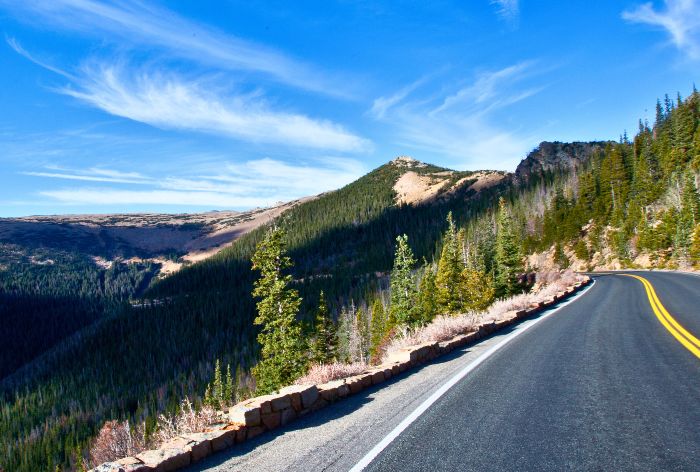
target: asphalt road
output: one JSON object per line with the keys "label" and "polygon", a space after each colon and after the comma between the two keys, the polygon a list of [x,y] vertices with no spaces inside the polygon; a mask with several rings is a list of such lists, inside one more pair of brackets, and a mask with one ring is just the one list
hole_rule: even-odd
{"label": "asphalt road", "polygon": [[[481,471],[540,470],[661,471],[700,471],[700,359],[676,340],[656,318],[641,281],[617,274],[596,277],[596,284],[570,304],[543,319],[530,320],[428,366],[392,380],[391,386],[367,391],[226,453],[213,456],[190,470],[350,470],[429,397],[456,374],[509,336],[518,335],[461,379],[377,454],[364,470],[375,471],[477,470]],[[700,335],[700,277],[676,273],[638,272],[652,283],[661,302],[676,320],[695,336]]]}

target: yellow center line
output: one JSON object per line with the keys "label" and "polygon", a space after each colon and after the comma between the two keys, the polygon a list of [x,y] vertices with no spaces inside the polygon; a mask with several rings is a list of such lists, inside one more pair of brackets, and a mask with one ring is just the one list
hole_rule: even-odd
{"label": "yellow center line", "polygon": [[694,336],[680,325],[667,311],[660,301],[652,285],[647,279],[640,276],[629,274],[620,274],[639,280],[643,285],[647,294],[650,304],[657,318],[666,329],[685,347],[700,359],[700,340]]}

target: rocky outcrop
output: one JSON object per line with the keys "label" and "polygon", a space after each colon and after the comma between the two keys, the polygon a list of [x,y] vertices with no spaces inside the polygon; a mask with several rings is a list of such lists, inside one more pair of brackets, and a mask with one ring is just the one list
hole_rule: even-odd
{"label": "rocky outcrop", "polygon": [[607,142],[575,142],[571,143],[553,142],[542,142],[518,165],[514,174],[516,181],[524,183],[529,181],[534,177],[539,176],[546,172],[573,170],[588,162],[593,155],[604,150]]}

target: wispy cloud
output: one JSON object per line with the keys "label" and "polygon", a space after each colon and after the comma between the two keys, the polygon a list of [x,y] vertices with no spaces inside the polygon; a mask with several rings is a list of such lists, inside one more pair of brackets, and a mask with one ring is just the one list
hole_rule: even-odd
{"label": "wispy cloud", "polygon": [[383,119],[389,109],[397,105],[401,102],[406,99],[406,97],[427,81],[428,77],[424,77],[402,88],[392,95],[388,97],[379,97],[373,101],[373,105],[369,113],[376,118]]}
{"label": "wispy cloud", "polygon": [[220,170],[217,174],[204,174],[192,168],[188,176],[176,175],[146,175],[141,173],[127,172],[104,168],[70,169],[57,167],[40,171],[24,172],[25,175],[53,179],[98,182],[124,185],[101,187],[82,186],[44,190],[37,193],[41,198],[48,198],[50,202],[66,205],[143,205],[204,206],[214,208],[234,208],[239,209],[269,206],[281,201],[288,201],[342,187],[366,172],[366,168],[358,161],[344,158],[327,157],[304,164],[294,165],[271,158],[252,160],[239,164],[220,162],[218,166]]}
{"label": "wispy cloud", "polygon": [[669,34],[671,42],[679,49],[685,52],[690,57],[694,59],[700,58],[700,0],[665,0],[665,10],[656,10],[652,3],[644,3],[631,10],[623,11],[622,18],[630,22],[645,24],[665,30]]}
{"label": "wispy cloud", "polygon": [[121,66],[99,64],[84,67],[72,86],[60,88],[59,92],[73,97],[111,114],[162,128],[203,131],[250,141],[341,151],[363,151],[372,146],[368,141],[327,120],[316,120],[302,114],[271,109],[260,94],[226,93],[207,83],[206,79],[190,80],[171,74],[139,72],[129,73]]}
{"label": "wispy cloud", "polygon": [[173,73],[130,71],[124,62],[107,64],[94,61],[81,67],[76,73],[69,73],[34,57],[14,38],[7,38],[7,42],[13,50],[33,62],[70,80],[71,85],[55,89],[60,93],[73,97],[110,114],[166,129],[194,130],[227,136],[247,141],[341,151],[365,151],[371,149],[371,143],[331,121],[314,119],[299,113],[272,109],[258,90],[252,93],[228,93],[211,78],[187,79]]}
{"label": "wispy cloud", "polygon": [[518,126],[506,129],[493,118],[496,112],[535,95],[543,90],[543,86],[523,86],[522,82],[540,72],[533,61],[526,61],[496,70],[479,72],[469,84],[455,89],[441,89],[442,93],[425,96],[401,93],[401,101],[382,115],[376,117],[395,130],[397,144],[441,156],[449,160],[452,165],[464,168],[485,168],[511,170],[537,140]]}
{"label": "wispy cloud", "polygon": [[342,85],[350,83],[335,80],[322,71],[272,48],[228,34],[178,15],[170,10],[139,0],[98,1],[90,0],[29,0],[18,2],[11,0],[0,0],[0,5],[25,16],[27,20],[89,35],[118,44],[120,48],[131,46],[140,50],[147,48],[160,50],[170,56],[187,59],[203,65],[224,70],[243,70],[265,75],[276,81],[299,88],[337,96],[346,96],[351,93]]}
{"label": "wispy cloud", "polygon": [[[505,82],[514,82],[523,78],[525,74],[532,70],[533,61],[526,61],[495,71],[482,72],[478,74],[474,83],[466,87],[461,88],[457,92],[446,97],[438,107],[431,111],[432,114],[439,113],[458,105],[472,104],[480,107],[482,113],[491,109],[511,104],[524,99],[538,92],[537,88],[523,91],[513,95],[503,96],[501,89]],[[489,106],[484,108],[485,103]]]}
{"label": "wispy cloud", "polygon": [[499,16],[506,21],[512,23],[516,23],[519,18],[519,0],[491,0],[492,5],[496,6]]}

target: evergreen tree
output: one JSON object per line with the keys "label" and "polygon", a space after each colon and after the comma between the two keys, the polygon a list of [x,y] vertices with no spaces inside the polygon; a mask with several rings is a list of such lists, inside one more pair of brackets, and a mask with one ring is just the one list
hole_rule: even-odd
{"label": "evergreen tree", "polygon": [[384,338],[387,332],[387,323],[386,316],[383,304],[380,298],[378,296],[372,305],[370,327],[370,357],[373,361],[376,360],[379,354],[379,349]]}
{"label": "evergreen tree", "polygon": [[681,193],[681,207],[678,216],[676,227],[676,233],[674,242],[676,251],[679,257],[684,258],[688,255],[687,251],[691,243],[691,239],[693,231],[700,218],[700,203],[695,183],[695,179],[693,173],[687,173]]}
{"label": "evergreen tree", "polygon": [[700,266],[700,224],[697,224],[694,229],[691,240],[691,243],[689,251],[689,261],[692,266],[696,268]]}
{"label": "evergreen tree", "polygon": [[311,356],[313,361],[319,364],[328,364],[334,362],[338,356],[338,342],[335,324],[330,316],[329,311],[324,292],[320,291],[319,302],[314,325],[315,334],[313,339]]}
{"label": "evergreen tree", "polygon": [[415,308],[416,294],[415,279],[413,273],[413,269],[416,263],[413,253],[408,243],[408,238],[405,234],[397,237],[397,243],[393,268],[391,275],[391,302],[390,311],[393,318],[398,324],[405,325],[410,325],[415,324]]}
{"label": "evergreen tree", "polygon": [[355,321],[355,327],[357,339],[356,351],[356,358],[361,362],[368,362],[370,353],[371,342],[369,322],[366,311],[361,307],[356,308]]}
{"label": "evergreen tree", "polygon": [[435,281],[436,287],[436,299],[439,311],[447,313],[458,313],[462,308],[463,302],[460,288],[461,274],[464,267],[462,263],[458,237],[456,227],[451,212],[447,215],[448,228],[443,239],[443,245],[440,258],[438,264],[438,268]]}
{"label": "evergreen tree", "polygon": [[226,374],[224,382],[223,391],[223,396],[222,398],[223,406],[231,405],[235,398],[235,389],[232,375],[231,371],[230,364],[227,364],[226,370]]}
{"label": "evergreen tree", "polygon": [[262,241],[258,244],[252,259],[252,269],[260,272],[260,277],[254,284],[253,296],[259,299],[256,305],[257,313],[254,323],[262,327],[257,338],[261,348],[260,360],[253,370],[259,394],[266,394],[272,392],[287,384],[291,384],[294,380],[305,373],[307,366],[306,351],[300,325],[296,318],[302,301],[297,291],[289,287],[292,277],[283,273],[292,266],[291,259],[287,256],[283,229],[274,226],[266,234]]}
{"label": "evergreen tree", "polygon": [[462,271],[460,289],[464,295],[465,303],[463,309],[465,310],[482,311],[489,307],[494,299],[495,290],[491,278],[483,272],[472,268],[466,268]]}
{"label": "evergreen tree", "polygon": [[430,322],[434,318],[438,311],[436,287],[436,276],[430,265],[426,265],[421,280],[419,288],[417,308],[419,321],[425,324]]}
{"label": "evergreen tree", "polygon": [[504,297],[518,293],[521,289],[518,280],[519,275],[524,271],[520,247],[518,240],[515,234],[513,222],[504,199],[500,197],[499,204],[496,240],[495,271],[495,292],[497,297]]}
{"label": "evergreen tree", "polygon": [[216,359],[215,363],[214,376],[212,391],[212,395],[214,404],[217,409],[222,407],[221,406],[224,395],[224,384],[221,367],[220,360]]}

